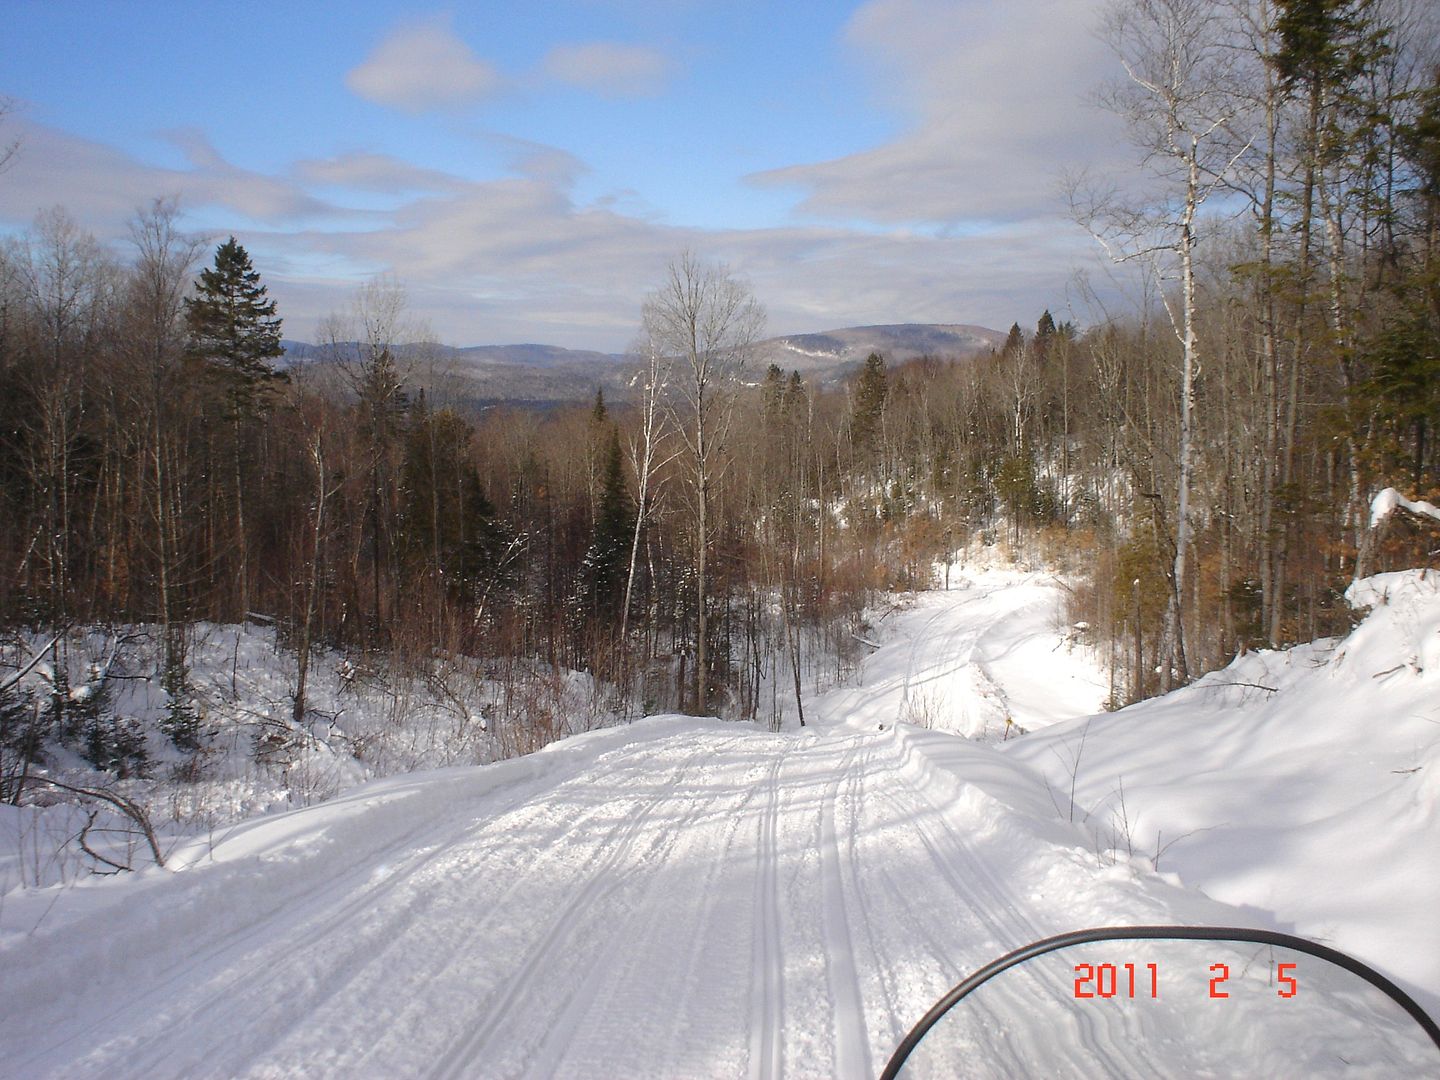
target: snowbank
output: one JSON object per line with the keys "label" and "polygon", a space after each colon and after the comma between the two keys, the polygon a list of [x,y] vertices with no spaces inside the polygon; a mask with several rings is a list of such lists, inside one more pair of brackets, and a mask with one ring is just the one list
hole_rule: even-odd
{"label": "snowbank", "polygon": [[1347,594],[1352,605],[1370,612],[1347,638],[1246,655],[1181,691],[1110,714],[1074,720],[1007,745],[1004,752],[1041,770],[1054,790],[1074,793],[1077,820],[1083,817],[1101,845],[1144,860],[1225,902],[1262,908],[1304,935],[1352,952],[1410,985],[1433,1013],[1440,1002],[1440,737],[1440,574],[1409,570],[1356,581]]}

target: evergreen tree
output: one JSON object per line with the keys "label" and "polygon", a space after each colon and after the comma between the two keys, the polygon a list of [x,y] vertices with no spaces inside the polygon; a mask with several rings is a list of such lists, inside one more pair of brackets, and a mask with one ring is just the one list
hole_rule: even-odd
{"label": "evergreen tree", "polygon": [[589,610],[598,617],[617,617],[624,592],[630,545],[630,528],[633,512],[625,482],[622,450],[617,429],[612,427],[603,466],[599,499],[591,542],[584,561],[585,584]]}
{"label": "evergreen tree", "polygon": [[432,412],[422,388],[409,412],[400,471],[403,527],[399,539],[406,556],[416,562],[428,561],[431,568],[452,577],[463,532],[464,505],[460,495],[463,475],[466,471],[472,433],[468,424],[448,409]]}
{"label": "evergreen tree", "polygon": [[762,387],[762,396],[767,423],[773,423],[778,417],[783,407],[785,389],[783,372],[779,366],[773,363],[768,367]]}
{"label": "evergreen tree", "polygon": [[511,539],[496,519],[496,510],[486,495],[473,462],[473,427],[450,408],[431,411],[422,390],[410,408],[400,470],[402,530],[397,538],[407,565],[437,573],[451,595],[471,606],[506,585],[509,568],[503,565]]}
{"label": "evergreen tree", "polygon": [[202,270],[195,284],[195,295],[184,300],[188,337],[187,356],[203,364],[207,376],[218,384],[232,431],[230,459],[237,564],[234,569],[235,600],[240,618],[247,616],[250,603],[249,529],[245,512],[246,435],[243,428],[265,412],[278,388],[288,377],[274,368],[271,361],[284,354],[281,344],[281,320],[245,249],[232,237],[217,248],[213,267]]}
{"label": "evergreen tree", "polygon": [[1012,355],[1020,350],[1024,344],[1024,335],[1018,323],[1013,323],[1008,333],[1006,341],[1002,348],[1002,355]]}
{"label": "evergreen tree", "polygon": [[1057,334],[1057,327],[1050,312],[1047,308],[1038,321],[1034,340],[1035,352],[1038,359],[1043,360],[1048,353],[1050,346]]}
{"label": "evergreen tree", "polygon": [[1434,476],[1426,466],[1433,457],[1433,432],[1440,423],[1440,320],[1422,292],[1417,289],[1415,295],[1401,298],[1404,305],[1387,319],[1367,350],[1373,374],[1360,388],[1362,397],[1380,424],[1384,457],[1381,474],[1386,481],[1407,487],[1419,497],[1427,493]]}
{"label": "evergreen tree", "polygon": [[871,448],[878,434],[887,394],[887,375],[883,357],[878,353],[871,353],[867,358],[865,365],[856,385],[851,427],[852,444],[859,453]]}
{"label": "evergreen tree", "polygon": [[221,380],[229,409],[233,415],[248,416],[261,411],[269,396],[287,377],[270,363],[284,353],[281,343],[281,320],[245,249],[232,237],[217,248],[213,267],[202,270],[196,283],[195,296],[185,299],[190,356],[208,364],[210,373]]}
{"label": "evergreen tree", "polygon": [[793,417],[805,410],[808,399],[804,383],[798,370],[792,370],[789,380],[784,393],[783,408],[788,417]]}
{"label": "evergreen tree", "polygon": [[1366,33],[1364,23],[1367,11],[1372,5],[1371,0],[1279,0],[1274,28],[1281,44],[1273,60],[1283,80],[1289,85],[1322,90],[1338,85],[1361,70],[1363,59],[1362,43]]}
{"label": "evergreen tree", "polygon": [[496,600],[517,586],[519,578],[518,553],[523,550],[523,537],[515,534],[500,518],[494,505],[486,494],[478,471],[472,467],[462,474],[460,502],[463,509],[462,528],[455,577],[465,599],[477,613],[491,611]]}
{"label": "evergreen tree", "polygon": [[602,388],[597,388],[594,405],[591,414],[586,444],[586,458],[585,462],[588,480],[589,509],[592,523],[598,512],[600,476],[602,468],[603,445],[610,427],[609,411],[605,403]]}

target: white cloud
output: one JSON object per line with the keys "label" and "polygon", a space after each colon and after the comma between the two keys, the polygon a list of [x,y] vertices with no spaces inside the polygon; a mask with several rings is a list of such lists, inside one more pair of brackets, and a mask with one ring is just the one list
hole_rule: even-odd
{"label": "white cloud", "polygon": [[494,93],[502,83],[498,72],[455,35],[447,19],[435,19],[403,27],[384,40],[365,61],[348,73],[345,84],[357,95],[378,104],[412,112],[458,107],[474,103]]}
{"label": "white cloud", "polygon": [[1058,210],[1057,177],[1065,166],[1117,164],[1124,142],[1117,122],[1087,104],[1088,95],[1108,73],[1109,61],[1092,32],[1098,6],[1073,0],[1011,0],[1003,5],[977,0],[872,0],[853,15],[846,38],[868,68],[885,101],[908,119],[905,134],[884,145],[834,160],[775,169],[750,178],[760,184],[798,187],[806,193],[799,209],[823,217],[895,223],[922,222],[943,223],[1017,221]]}
{"label": "white cloud", "polygon": [[670,59],[658,51],[648,47],[607,42],[593,42],[555,47],[546,56],[542,69],[552,78],[613,98],[627,98],[655,96],[663,91],[674,67]]}
{"label": "white cloud", "polygon": [[439,171],[420,168],[388,155],[359,152],[354,152],[323,159],[308,159],[296,163],[293,170],[296,177],[305,182],[391,194],[415,191],[441,191],[453,189],[465,183],[458,178]]}
{"label": "white cloud", "polygon": [[332,216],[338,209],[284,179],[245,170],[226,161],[201,132],[189,129],[170,132],[163,136],[185,154],[189,167],[178,169],[150,166],[117,149],[36,123],[18,124],[21,148],[0,186],[0,217],[18,224],[28,222],[39,210],[55,205],[65,206],[80,222],[103,237],[124,235],[126,218],[158,196],[178,195],[187,207],[220,207],[260,222],[275,223]]}
{"label": "white cloud", "polygon": [[[170,136],[187,152],[188,169],[157,168],[113,148],[29,124],[20,157],[0,185],[0,221],[23,227],[39,210],[59,202],[96,233],[124,244],[124,220],[155,196],[175,192],[208,223],[218,219],[247,246],[279,303],[288,336],[306,339],[328,313],[344,309],[356,285],[371,273],[391,272],[405,282],[413,315],[431,324],[442,341],[458,345],[538,341],[579,348],[623,349],[635,335],[643,295],[657,285],[667,261],[686,248],[727,262],[748,278],[770,313],[769,333],[781,334],[868,323],[923,321],[980,323],[1003,331],[1014,320],[1030,326],[1046,306],[1062,316],[1070,267],[1089,257],[1093,245],[1079,233],[1033,223],[1009,226],[980,236],[936,236],[917,229],[865,232],[833,226],[716,230],[683,229],[620,210],[612,200],[576,201],[572,180],[585,165],[563,151],[522,140],[500,140],[511,151],[513,176],[477,183],[382,155],[363,152],[297,162],[279,176],[248,172],[227,163],[203,135],[190,130]],[[356,212],[339,205],[346,190],[395,195],[393,208]],[[341,191],[331,203],[310,194],[310,184]]]}
{"label": "white cloud", "polygon": [[1094,257],[1088,237],[1047,227],[1016,226],[985,237],[939,237],[918,233],[872,234],[819,226],[750,230],[699,230],[678,228],[574,202],[567,194],[540,180],[516,178],[482,183],[444,197],[416,201],[395,215],[389,228],[372,231],[311,233],[302,244],[346,263],[390,269],[407,283],[412,306],[450,343],[471,344],[535,340],[574,347],[621,349],[634,337],[643,295],[657,284],[667,261],[686,248],[726,261],[749,279],[770,313],[769,333],[812,331],[847,325],[914,321],[980,323],[1002,331],[1014,320],[1030,326],[1046,306],[1065,318],[1071,266]]}
{"label": "white cloud", "polygon": [[485,141],[500,148],[508,159],[510,168],[519,175],[550,184],[561,189],[568,189],[582,175],[588,171],[588,166],[574,155],[560,148],[497,132],[488,132],[482,136]]}

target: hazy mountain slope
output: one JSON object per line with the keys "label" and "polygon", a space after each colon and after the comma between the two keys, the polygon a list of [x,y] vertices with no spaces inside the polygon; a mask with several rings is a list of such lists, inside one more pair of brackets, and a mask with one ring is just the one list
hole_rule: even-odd
{"label": "hazy mountain slope", "polygon": [[[431,390],[444,387],[447,397],[475,405],[502,403],[553,405],[591,401],[599,388],[611,400],[622,400],[628,395],[636,360],[626,355],[530,343],[458,347],[431,344],[398,346],[396,353],[411,366],[410,381]],[[897,324],[843,328],[764,339],[756,345],[748,365],[756,378],[772,364],[787,372],[796,370],[809,379],[831,382],[859,366],[871,352],[880,352],[891,365],[922,355],[958,358],[1000,347],[1006,335],[983,327],[960,324]],[[285,366],[325,361],[325,353],[318,345],[286,340]]]}
{"label": "hazy mountain slope", "polygon": [[959,358],[1002,346],[1006,337],[1004,333],[977,326],[961,324],[895,324],[844,328],[814,333],[775,337],[759,343],[756,353],[757,366],[763,367],[773,363],[785,370],[798,370],[803,374],[825,378],[841,374],[845,368],[862,363],[871,352],[878,352],[891,364],[925,355],[949,358]]}

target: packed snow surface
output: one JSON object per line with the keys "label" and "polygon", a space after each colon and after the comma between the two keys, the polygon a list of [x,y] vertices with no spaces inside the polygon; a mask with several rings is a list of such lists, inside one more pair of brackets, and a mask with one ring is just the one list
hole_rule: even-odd
{"label": "packed snow surface", "polygon": [[[1082,719],[1007,743],[1012,750],[896,721],[926,687],[933,725],[1003,736],[1005,716],[1037,729],[1100,690],[1035,590],[1058,588],[1034,576],[990,571],[892,616],[864,677],[876,692],[837,691],[813,703],[811,728],[777,734],[712,720],[668,716],[574,737],[521,760],[380,780],[319,806],[255,820],[175,853],[170,869],[8,894],[0,911],[0,1072],[7,1076],[873,1077],[906,1031],[944,991],[985,962],[1040,937],[1084,926],[1169,923],[1290,927],[1289,896],[1264,892],[1260,843],[1246,845],[1231,907],[1186,886],[1178,844],[1160,863],[1096,846],[1096,832],[1040,763]],[[1247,947],[1114,946],[1028,964],[1023,974],[989,983],[938,1028],[905,1076],[1042,1076],[1423,1075],[1440,1060],[1412,1023],[1374,991],[1301,965],[1298,996],[1277,995],[1277,956]],[[1386,680],[1428,678],[1404,667],[1380,678],[1365,665],[1395,642],[1350,640],[1351,682],[1369,689],[1366,738],[1384,775],[1355,772],[1351,802],[1331,802],[1312,827],[1348,838],[1352,813],[1403,814],[1394,830],[1431,846],[1364,861],[1395,890],[1417,889],[1435,913],[1436,728],[1406,727],[1398,743],[1382,737],[1405,709],[1435,712],[1433,699],[1393,694]],[[1204,768],[1236,768],[1246,788],[1265,783],[1275,746],[1254,736],[1254,694],[1200,686],[1184,714],[1221,744]],[[1121,749],[1126,712],[1093,720],[1083,759],[1123,770],[1132,813],[1166,805],[1138,776],[1167,760],[1148,744],[1131,765]],[[1339,846],[1307,884],[1366,903],[1383,883],[1353,881],[1353,846]],[[1077,1000],[1079,962],[1139,974],[1139,991]],[[1432,634],[1440,607],[1418,594],[1408,626],[1416,664],[1440,664]],[[1366,958],[1429,993],[1440,987],[1431,958],[1407,966],[1380,941]],[[1278,810],[1307,797],[1301,776],[1279,773]],[[1261,793],[1214,790],[1247,810],[1271,805]],[[1209,997],[1223,963],[1229,998]],[[1323,755],[1307,752],[1297,769],[1323,770]],[[1206,820],[1235,816],[1223,803]]]}

